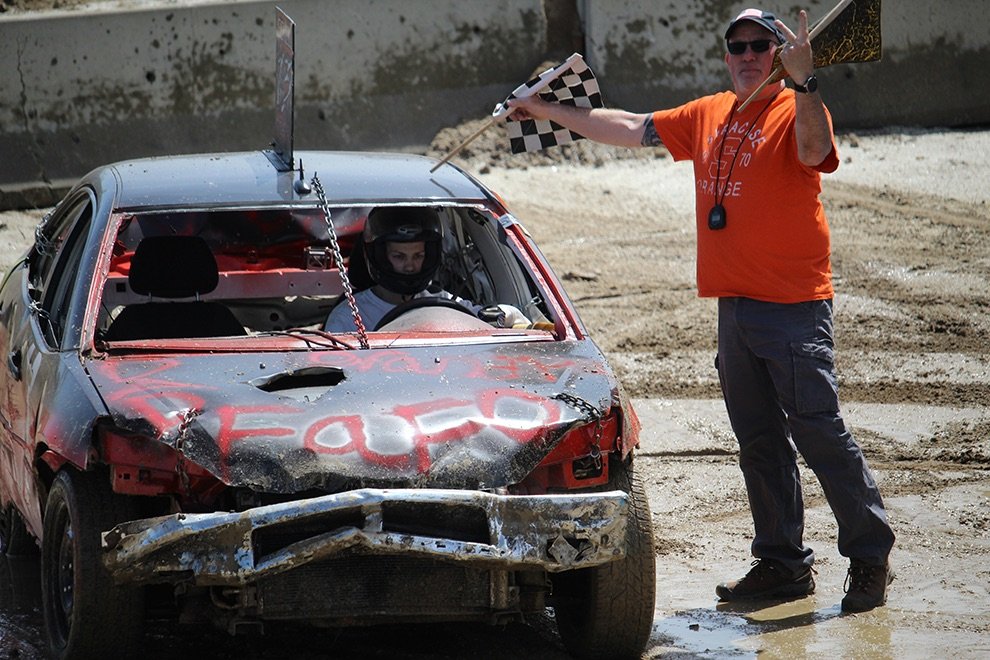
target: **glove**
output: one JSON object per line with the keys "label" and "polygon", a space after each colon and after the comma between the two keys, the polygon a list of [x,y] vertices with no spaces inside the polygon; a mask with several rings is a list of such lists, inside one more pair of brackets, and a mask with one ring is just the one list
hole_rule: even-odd
{"label": "glove", "polygon": [[531,324],[530,320],[517,308],[511,305],[504,304],[486,306],[478,312],[478,317],[487,322],[499,328],[529,328]]}
{"label": "glove", "polygon": [[496,306],[503,313],[504,317],[498,327],[525,328],[529,328],[531,324],[530,319],[520,310],[512,305],[504,304],[500,304]]}

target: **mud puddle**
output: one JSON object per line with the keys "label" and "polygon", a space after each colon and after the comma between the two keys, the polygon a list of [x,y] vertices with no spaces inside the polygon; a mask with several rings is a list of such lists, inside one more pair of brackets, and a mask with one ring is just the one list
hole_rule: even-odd
{"label": "mud puddle", "polygon": [[[990,473],[985,464],[921,459],[936,445],[962,443],[963,437],[953,433],[986,422],[986,408],[854,403],[844,407],[844,417],[863,447],[879,482],[897,539],[891,558],[896,577],[889,590],[887,606],[854,616],[840,612],[848,561],[837,553],[835,521],[813,474],[802,464],[806,517],[805,541],[816,551],[816,594],[791,602],[717,603],[714,590],[717,583],[742,576],[748,569],[751,517],[722,401],[642,399],[635,402],[643,425],[641,461],[645,464],[658,548],[658,592],[653,644],[647,657],[764,658],[984,658],[990,655]],[[990,448],[990,438],[976,441],[980,452]]]}

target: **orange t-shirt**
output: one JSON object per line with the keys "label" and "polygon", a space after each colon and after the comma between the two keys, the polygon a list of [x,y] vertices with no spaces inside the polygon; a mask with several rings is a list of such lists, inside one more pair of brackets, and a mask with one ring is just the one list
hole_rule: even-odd
{"label": "orange t-shirt", "polygon": [[[654,112],[653,120],[657,133],[675,160],[694,161],[697,226],[697,281],[699,297],[746,297],[769,302],[790,303],[831,298],[833,294],[830,259],[830,239],[828,225],[819,196],[821,191],[820,172],[833,172],[839,165],[834,140],[830,154],[818,167],[810,168],[798,161],[795,132],[794,91],[783,90],[770,101],[755,100],[742,112],[733,112],[737,99],[733,92],[724,92],[698,99],[672,109]],[[708,229],[708,216],[716,201],[716,190],[726,213],[726,227],[719,230]]]}

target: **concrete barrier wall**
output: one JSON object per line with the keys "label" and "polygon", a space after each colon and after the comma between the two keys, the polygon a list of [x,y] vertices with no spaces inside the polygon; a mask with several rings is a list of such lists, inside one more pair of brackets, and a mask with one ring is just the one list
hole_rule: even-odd
{"label": "concrete barrier wall", "polygon": [[[422,149],[441,128],[482,116],[546,59],[583,49],[601,81],[607,104],[639,111],[665,107],[729,85],[722,60],[722,35],[727,19],[749,3],[713,0],[285,0],[278,3],[296,22],[296,147],[312,149]],[[130,10],[3,15],[0,24],[0,207],[23,201],[43,205],[51,200],[19,194],[49,181],[56,189],[101,163],[146,155],[265,148],[274,136],[274,2],[246,1],[157,6],[145,0]],[[883,16],[884,56],[882,63],[833,66],[821,71],[822,89],[839,127],[990,124],[990,74],[987,69],[990,17],[985,0],[957,0],[935,3],[919,0],[886,1]],[[798,8],[806,5],[813,20],[825,14],[834,0],[786,3],[767,0],[763,4],[795,27]]]}
{"label": "concrete barrier wall", "polygon": [[[880,62],[826,67],[819,72],[820,87],[837,126],[854,128],[896,125],[927,126],[958,126],[990,123],[990,7],[987,0],[884,0],[882,15],[883,58]],[[756,4],[775,13],[796,31],[799,9],[807,9],[812,23],[829,12],[837,0],[713,2],[709,0],[586,0],[587,53],[609,103],[637,112],[672,105],[716,89],[729,88],[730,82],[723,60],[724,48],[722,38],[729,19],[746,7]]]}
{"label": "concrete barrier wall", "polygon": [[[23,182],[71,180],[99,164],[125,158],[181,152],[242,150],[268,147],[274,137],[275,6],[274,2],[228,2],[159,9],[87,13],[66,11],[39,17],[10,16],[0,22],[0,153],[0,185],[9,189]],[[467,116],[483,116],[544,58],[546,25],[540,0],[488,0],[479,3],[444,0],[283,0],[277,4],[296,21],[296,147],[341,149],[396,148],[427,144],[440,127],[455,125]]]}

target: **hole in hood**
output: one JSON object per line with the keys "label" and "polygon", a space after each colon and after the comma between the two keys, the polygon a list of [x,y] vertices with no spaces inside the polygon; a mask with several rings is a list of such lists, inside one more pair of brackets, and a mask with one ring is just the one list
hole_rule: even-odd
{"label": "hole in hood", "polygon": [[263,391],[307,402],[317,400],[330,389],[346,379],[342,370],[338,368],[318,367],[311,367],[289,372],[283,372],[250,381],[252,385]]}

